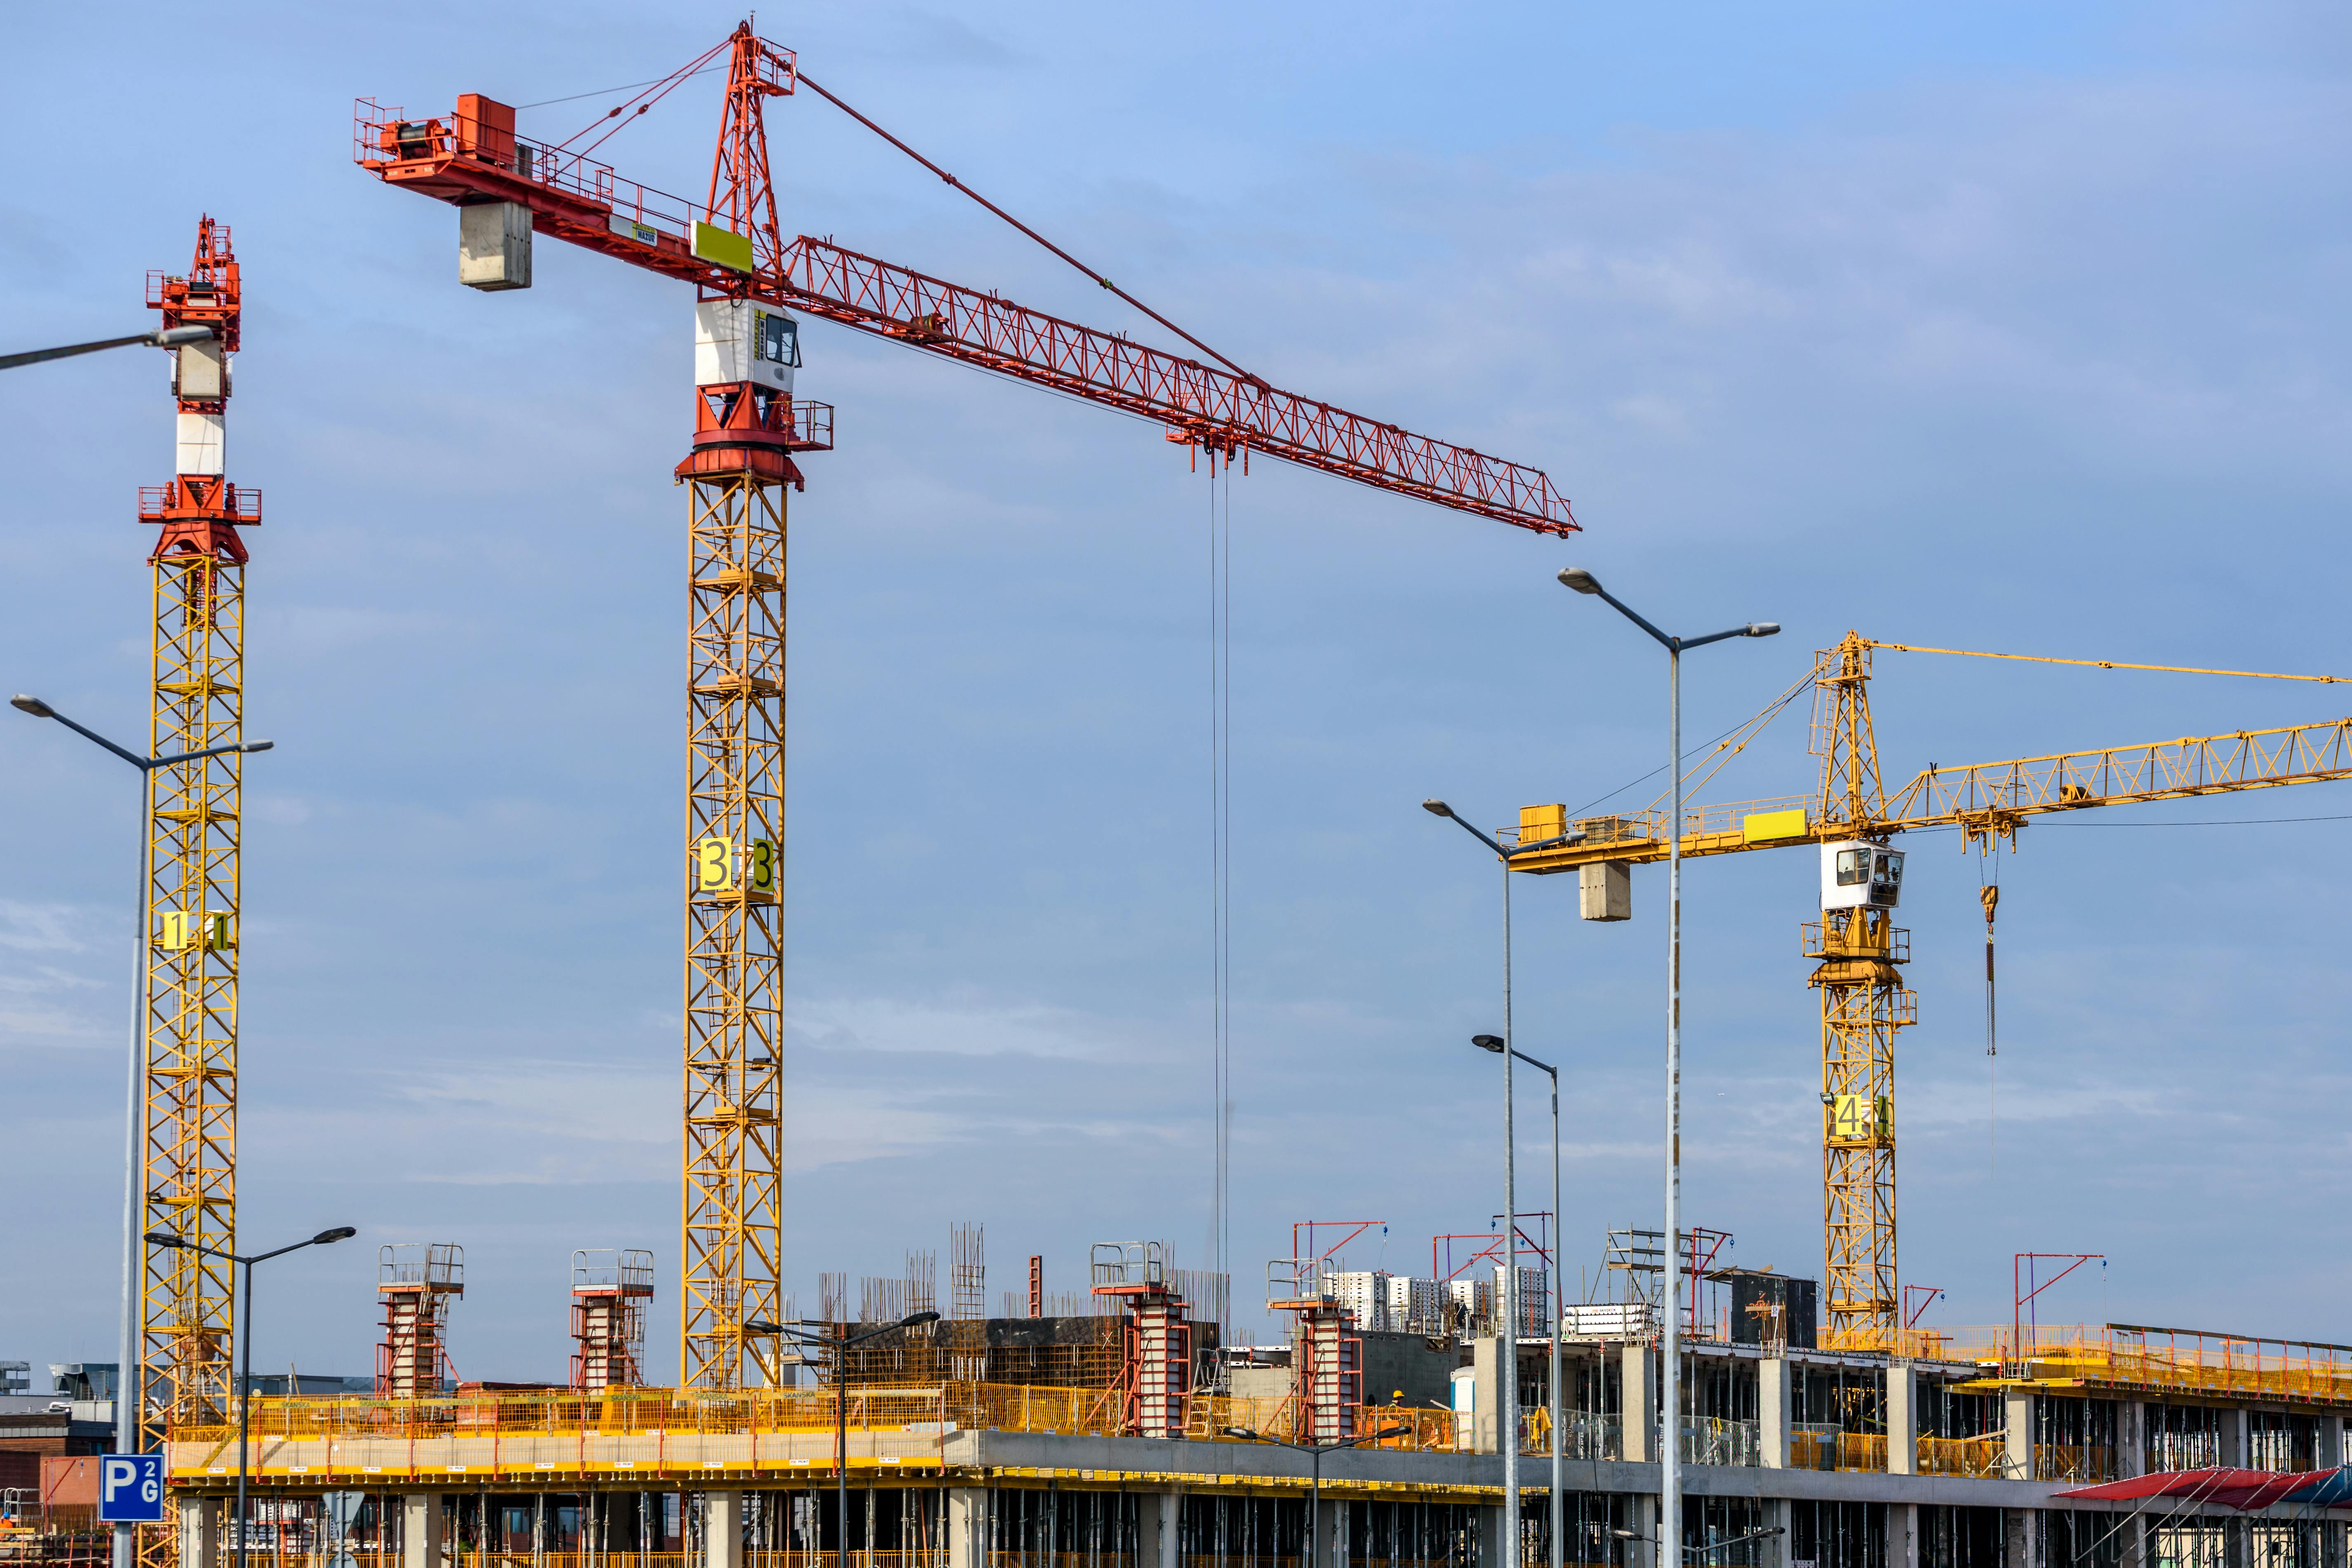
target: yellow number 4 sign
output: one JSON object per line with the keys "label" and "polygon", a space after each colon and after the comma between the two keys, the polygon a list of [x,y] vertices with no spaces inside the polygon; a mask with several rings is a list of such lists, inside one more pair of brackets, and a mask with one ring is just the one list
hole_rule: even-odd
{"label": "yellow number 4 sign", "polygon": [[1832,1107],[1832,1136],[1841,1140],[1869,1141],[1891,1131],[1891,1108],[1883,1099],[1874,1100],[1869,1095],[1835,1095]]}

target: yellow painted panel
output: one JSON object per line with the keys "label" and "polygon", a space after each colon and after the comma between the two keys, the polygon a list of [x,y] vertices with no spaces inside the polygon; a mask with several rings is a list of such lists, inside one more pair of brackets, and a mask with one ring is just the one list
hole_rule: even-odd
{"label": "yellow painted panel", "polygon": [[752,241],[750,237],[705,222],[698,221],[693,226],[692,254],[698,258],[739,271],[751,272],[755,267]]}
{"label": "yellow painted panel", "polygon": [[1559,837],[1566,833],[1566,807],[1559,804],[1524,806],[1520,808],[1518,843],[1530,844]]}
{"label": "yellow painted panel", "polygon": [[1803,807],[1779,811],[1750,814],[1742,819],[1743,838],[1746,842],[1754,843],[1801,837],[1807,832],[1807,814]]}

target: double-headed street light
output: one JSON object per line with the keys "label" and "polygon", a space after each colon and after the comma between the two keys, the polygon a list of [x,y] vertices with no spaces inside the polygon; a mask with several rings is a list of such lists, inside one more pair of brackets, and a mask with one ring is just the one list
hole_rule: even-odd
{"label": "double-headed street light", "polygon": [[1684,825],[1682,750],[1680,740],[1679,662],[1683,651],[1735,637],[1763,637],[1779,633],[1778,623],[1752,623],[1696,637],[1676,637],[1664,632],[1610,594],[1588,570],[1572,567],[1557,574],[1559,582],[1579,594],[1598,596],[1664,647],[1669,657],[1669,748],[1672,776],[1668,869],[1669,952],[1666,1021],[1666,1085],[1664,1279],[1664,1317],[1660,1354],[1664,1437],[1659,1445],[1661,1467],[1659,1541],[1679,1541],[1681,1500],[1679,1388],[1679,1280],[1681,1236],[1679,1231],[1680,988],[1680,860]]}
{"label": "double-headed street light", "polygon": [[[1549,1568],[1561,1568],[1564,1518],[1562,1420],[1563,1407],[1560,1329],[1562,1307],[1556,1299],[1549,1303],[1550,1472],[1549,1497]],[[1475,1035],[1471,1043],[1478,1048],[1504,1056],[1507,1062],[1514,1058],[1547,1074],[1549,1079],[1552,1134],[1553,1215],[1552,1233],[1554,1293],[1559,1289],[1559,1254],[1564,1218],[1561,1192],[1559,1069],[1507,1045],[1499,1036]]]}
{"label": "double-headed street light", "polygon": [[[152,840],[152,791],[147,781],[157,768],[227,752],[257,752],[273,749],[268,740],[228,743],[193,752],[153,756],[132,752],[66,716],[37,697],[19,693],[9,700],[12,707],[36,719],[54,720],[142,771],[140,883],[134,905],[134,987],[131,1023],[127,1096],[122,1241],[122,1280],[119,1331],[119,1360],[115,1393],[116,1452],[127,1454],[139,1451],[139,1409],[145,1391],[139,1386],[137,1228],[141,1221],[139,1194],[142,1126],[146,969],[150,935],[147,914]],[[132,1568],[133,1527],[117,1524],[113,1533],[111,1568]]]}
{"label": "double-headed street light", "polygon": [[932,1310],[908,1314],[897,1322],[850,1334],[849,1324],[778,1323],[761,1320],[746,1320],[742,1326],[746,1333],[786,1339],[803,1349],[828,1348],[835,1352],[835,1381],[836,1388],[836,1479],[837,1485],[836,1568],[847,1568],[846,1406],[846,1350],[854,1345],[907,1329],[938,1321],[940,1314]]}
{"label": "double-headed street light", "polygon": [[[340,1226],[321,1231],[304,1240],[261,1254],[241,1255],[204,1245],[167,1230],[148,1231],[144,1240],[158,1247],[193,1250],[242,1267],[244,1305],[236,1317],[238,1340],[238,1465],[235,1515],[236,1535],[234,1559],[237,1568],[246,1568],[249,1531],[247,1520],[249,1418],[251,1397],[250,1347],[254,1293],[253,1268],[257,1264],[308,1247],[332,1244],[358,1234],[353,1226]],[[123,1400],[126,1375],[131,1369],[128,1363],[117,1373],[117,1400]]]}
{"label": "double-headed street light", "polygon": [[1319,1468],[1322,1457],[1328,1452],[1354,1447],[1411,1432],[1410,1426],[1396,1426],[1333,1444],[1302,1444],[1267,1436],[1248,1428],[1230,1426],[1222,1429],[1223,1435],[1241,1440],[1264,1443],[1304,1453],[1310,1457],[1310,1497],[1304,1568],[1321,1568],[1317,1557],[1319,1523]]}
{"label": "double-headed street light", "polygon": [[1516,1256],[1517,1223],[1514,1106],[1511,1065],[1512,996],[1510,903],[1513,858],[1580,841],[1585,836],[1580,828],[1548,839],[1507,847],[1458,816],[1444,800],[1424,800],[1423,810],[1456,824],[1498,858],[1502,868],[1503,1088],[1504,1214],[1505,1258],[1500,1295],[1505,1343],[1501,1355],[1496,1436],[1503,1458],[1504,1509],[1515,1542],[1519,1524],[1517,1348],[1520,1327]]}
{"label": "double-headed street light", "polygon": [[190,325],[156,330],[142,333],[59,347],[23,352],[0,357],[0,370],[124,346],[142,345],[173,348],[213,339],[215,334],[210,326]]}

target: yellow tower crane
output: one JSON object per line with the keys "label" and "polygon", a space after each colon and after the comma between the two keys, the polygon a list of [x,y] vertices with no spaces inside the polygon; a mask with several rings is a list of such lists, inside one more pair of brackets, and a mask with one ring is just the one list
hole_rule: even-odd
{"label": "yellow tower crane", "polygon": [[[1888,842],[1906,830],[1958,827],[1968,844],[1987,851],[2038,815],[2352,778],[2352,719],[1921,771],[1890,797],[1880,771],[1867,692],[1874,650],[1934,653],[2128,669],[2344,683],[2336,678],[1986,653],[1874,641],[1851,631],[1806,676],[1718,745],[1696,784],[1702,784],[1808,686],[1814,691],[1813,752],[1822,759],[1822,783],[1813,796],[1685,808],[1681,855],[1686,858],[1811,844],[1822,847],[1822,919],[1802,928],[1821,1012],[1824,1258],[1829,1349],[1900,1349],[1902,1339],[1897,1274],[1894,1061],[1896,1033],[1916,1021],[1916,995],[1902,984],[1898,966],[1909,961],[1908,932],[1895,926],[1905,859]],[[1630,914],[1630,867],[1667,858],[1670,828],[1662,807],[1569,822],[1562,805],[1522,807],[1517,841],[1528,844],[1582,829],[1580,841],[1513,858],[1512,868],[1539,875],[1578,870],[1581,918],[1621,921]],[[1990,944],[1993,899],[1984,899]]]}

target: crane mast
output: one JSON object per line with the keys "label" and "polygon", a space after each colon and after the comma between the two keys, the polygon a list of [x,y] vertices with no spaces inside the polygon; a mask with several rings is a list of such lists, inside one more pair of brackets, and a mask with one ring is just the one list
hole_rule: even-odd
{"label": "crane mast", "polygon": [[[225,1251],[235,1250],[242,754],[234,750],[157,767],[146,773],[146,947],[142,1038],[143,1193],[141,1232],[163,1231]],[[185,275],[150,274],[147,304],[162,312],[162,326],[210,325],[214,339],[173,349],[177,451],[171,481],[140,489],[139,521],[160,529],[152,555],[151,756],[198,752],[242,741],[246,548],[239,529],[260,523],[261,494],[227,479],[224,441],[232,357],[240,345],[241,279],[228,226],[205,216],[199,222],[194,260]],[[232,1394],[230,1349],[234,1304],[231,1266],[195,1249],[142,1247],[137,1368],[124,1370],[117,1396],[134,1400],[148,1447],[159,1446],[165,1427],[225,1421]]]}

